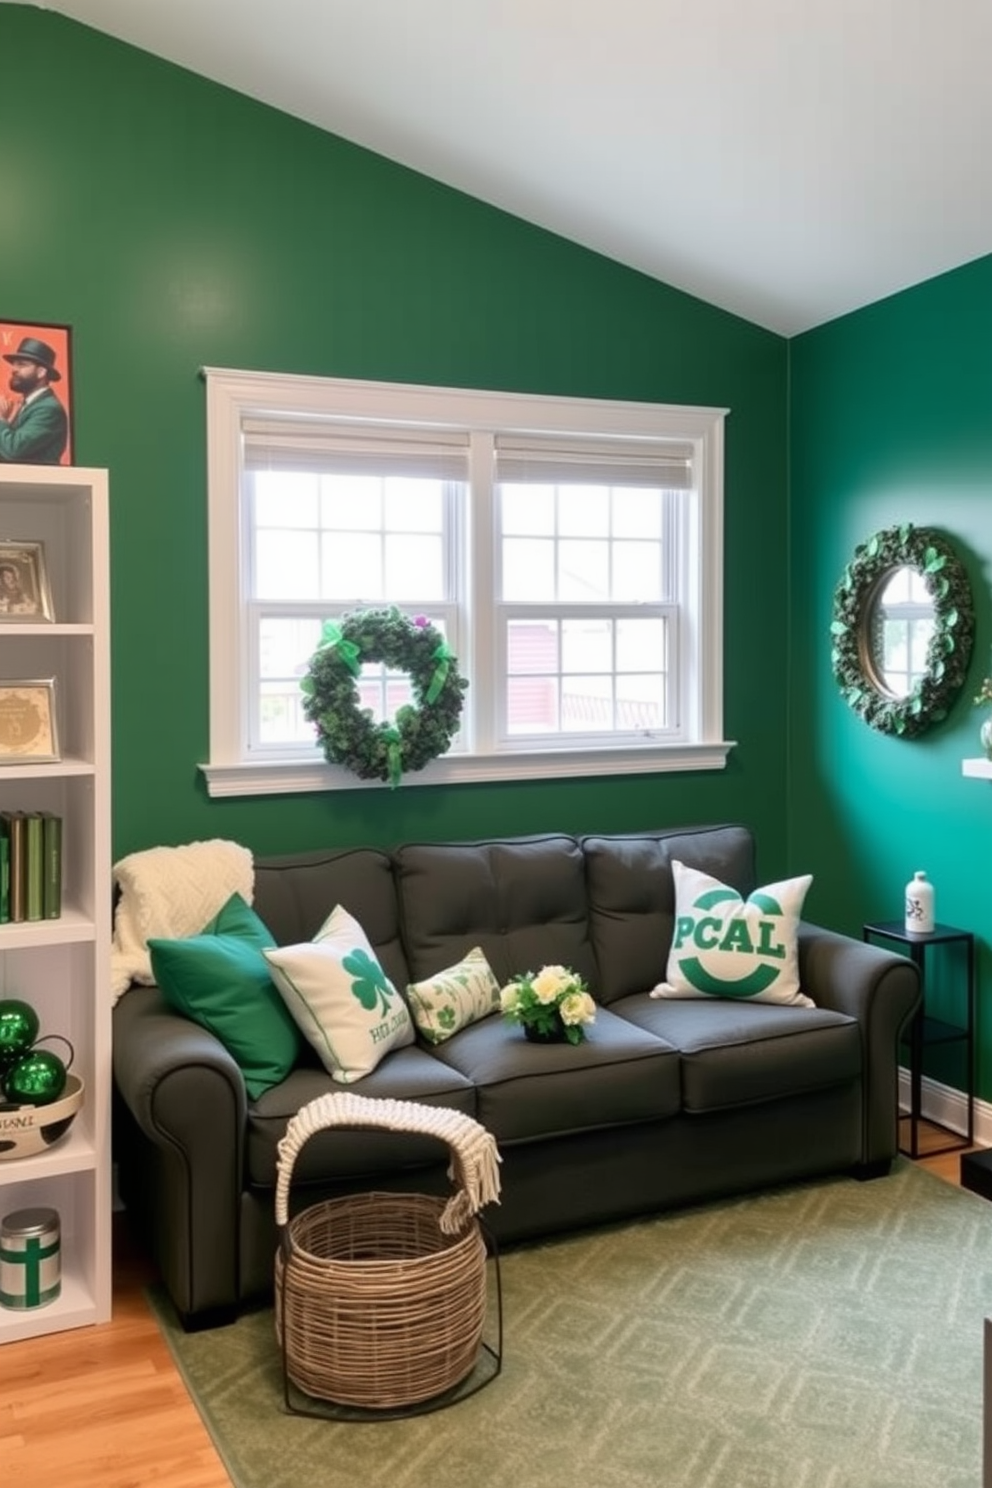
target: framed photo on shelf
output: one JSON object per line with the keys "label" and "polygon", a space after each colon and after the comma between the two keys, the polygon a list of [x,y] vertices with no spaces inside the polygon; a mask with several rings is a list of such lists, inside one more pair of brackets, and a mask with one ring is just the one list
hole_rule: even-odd
{"label": "framed photo on shelf", "polygon": [[54,678],[42,679],[0,681],[0,766],[27,763],[52,763],[60,761]]}
{"label": "framed photo on shelf", "polygon": [[0,319],[0,465],[17,464],[71,465],[73,461],[73,389],[70,327],[65,325]]}
{"label": "framed photo on shelf", "polygon": [[0,625],[7,622],[38,623],[55,621],[43,543],[37,540],[7,541],[0,539]]}

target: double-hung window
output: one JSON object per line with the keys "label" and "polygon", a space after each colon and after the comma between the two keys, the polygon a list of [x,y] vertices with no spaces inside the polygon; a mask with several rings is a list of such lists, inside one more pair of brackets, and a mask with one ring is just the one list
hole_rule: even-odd
{"label": "double-hung window", "polygon": [[[718,767],[728,748],[722,736],[722,411],[208,370],[211,675],[211,758],[203,767],[214,796],[364,785],[323,758],[302,708],[301,686],[324,623],[358,609],[392,607],[430,620],[444,635],[468,684],[459,731],[446,756],[403,778],[405,784]],[[409,677],[370,660],[355,683],[360,704],[384,722],[412,698]]]}

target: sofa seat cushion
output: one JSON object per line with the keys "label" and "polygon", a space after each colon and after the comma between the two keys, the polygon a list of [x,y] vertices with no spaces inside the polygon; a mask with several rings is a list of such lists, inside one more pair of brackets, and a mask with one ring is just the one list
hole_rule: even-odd
{"label": "sofa seat cushion", "polygon": [[577,1045],[530,1043],[520,1029],[499,1018],[489,1018],[465,1028],[433,1051],[435,1058],[444,1061],[475,1084],[477,1099],[476,1118],[495,1136],[497,1143],[529,1141],[592,1129],[668,1118],[680,1109],[679,1056],[665,1041],[600,1008],[586,1040]]}
{"label": "sofa seat cushion", "polygon": [[[305,1144],[294,1164],[292,1183],[312,1183],[367,1176],[373,1182],[377,1174],[451,1160],[447,1144],[424,1134],[377,1130],[337,1129],[317,1133]],[[317,1064],[299,1067],[247,1108],[246,1157],[250,1185],[274,1189],[277,1175],[277,1146],[291,1117],[304,1105],[322,1095],[340,1091],[341,1087]],[[377,1068],[350,1088],[356,1094],[384,1099],[412,1100],[456,1110],[476,1117],[476,1094],[469,1080],[418,1045],[393,1050]]]}
{"label": "sofa seat cushion", "polygon": [[612,1005],[611,1012],[676,1047],[681,1053],[682,1105],[686,1113],[702,1113],[789,1097],[857,1081],[862,1077],[861,1031],[855,1019],[824,1009],[718,1000],[657,1001],[646,993],[629,996]]}

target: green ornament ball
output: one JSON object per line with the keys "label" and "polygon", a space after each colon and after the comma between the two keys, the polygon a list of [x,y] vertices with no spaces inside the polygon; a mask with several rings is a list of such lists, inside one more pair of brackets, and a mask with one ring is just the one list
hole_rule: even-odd
{"label": "green ornament ball", "polygon": [[9,1065],[29,1050],[37,1038],[40,1025],[38,1015],[30,1005],[18,999],[0,999],[0,1074]]}
{"label": "green ornament ball", "polygon": [[3,1087],[7,1100],[19,1104],[47,1105],[57,1100],[62,1094],[66,1084],[67,1072],[63,1061],[46,1049],[34,1049],[18,1059],[7,1069],[3,1079]]}

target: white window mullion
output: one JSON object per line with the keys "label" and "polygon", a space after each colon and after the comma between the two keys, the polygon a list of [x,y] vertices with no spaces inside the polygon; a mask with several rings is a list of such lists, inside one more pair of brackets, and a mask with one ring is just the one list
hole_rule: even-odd
{"label": "white window mullion", "polygon": [[495,752],[503,706],[505,664],[499,661],[501,646],[496,616],[499,552],[496,516],[494,440],[489,432],[475,432],[470,439],[470,491],[468,520],[469,544],[466,557],[469,580],[467,600],[471,638],[469,669],[473,682],[467,695],[473,750],[485,754]]}

